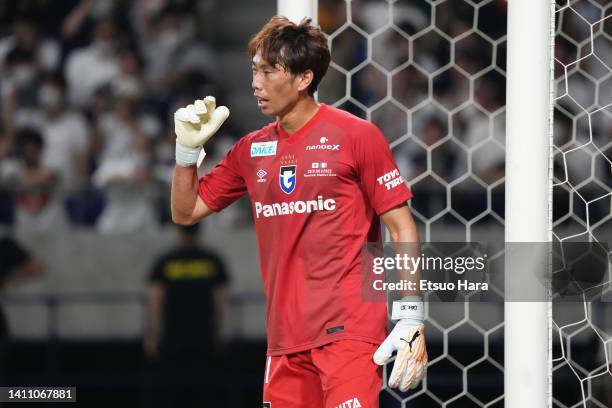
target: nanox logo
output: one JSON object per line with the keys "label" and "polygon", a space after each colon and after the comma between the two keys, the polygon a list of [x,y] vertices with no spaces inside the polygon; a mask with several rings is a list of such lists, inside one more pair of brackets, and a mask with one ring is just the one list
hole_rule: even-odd
{"label": "nanox logo", "polygon": [[318,211],[334,211],[336,208],[336,203],[333,198],[325,199],[320,195],[314,200],[286,202],[281,203],[263,204],[260,202],[254,202],[255,206],[256,218],[260,218],[260,216],[266,218],[275,216],[297,214],[310,213]]}
{"label": "nanox logo", "polygon": [[306,146],[305,150],[334,150],[339,151],[340,149],[340,145],[338,144],[325,144],[330,140],[326,137],[321,137],[319,141],[321,143],[318,145],[312,145]]}

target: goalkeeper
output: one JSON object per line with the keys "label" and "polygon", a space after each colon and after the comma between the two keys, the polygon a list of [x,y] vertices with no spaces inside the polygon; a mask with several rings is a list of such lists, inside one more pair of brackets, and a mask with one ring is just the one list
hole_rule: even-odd
{"label": "goalkeeper", "polygon": [[249,42],[249,54],[252,59],[252,86],[258,106],[263,114],[277,117],[276,121],[241,138],[212,171],[198,180],[196,164],[203,156],[203,146],[229,115],[227,107],[217,107],[214,98],[207,97],[175,112],[176,160],[171,197],[173,220],[179,224],[193,224],[214,213],[220,211],[245,194],[250,195],[259,247],[260,267],[267,299],[268,349],[264,377],[263,406],[275,408],[292,407],[378,407],[378,397],[382,382],[382,365],[398,352],[388,385],[404,390],[416,387],[423,376],[427,361],[423,323],[423,305],[417,293],[408,293],[402,301],[394,303],[392,317],[398,322],[390,334],[386,335],[386,304],[368,303],[361,299],[361,248],[365,242],[381,242],[380,218],[387,225],[394,242],[418,242],[417,230],[406,202],[413,196],[400,176],[386,140],[377,127],[346,112],[315,101],[313,96],[329,65],[330,55],[325,36],[307,20],[296,24],[278,16],[271,19]]}

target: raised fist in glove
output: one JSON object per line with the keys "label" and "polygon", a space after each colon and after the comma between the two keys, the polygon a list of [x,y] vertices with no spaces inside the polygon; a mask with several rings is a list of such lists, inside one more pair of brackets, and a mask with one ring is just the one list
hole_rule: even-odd
{"label": "raised fist in glove", "polygon": [[376,364],[383,365],[392,357],[392,352],[397,351],[392,372],[388,379],[388,385],[392,388],[398,388],[404,392],[410,389],[416,388],[426,373],[428,358],[425,343],[423,302],[418,297],[406,297],[401,301],[393,303],[392,320],[399,319],[392,331],[374,354],[373,359]]}
{"label": "raised fist in glove", "polygon": [[217,131],[229,115],[229,111],[227,107],[223,106],[216,107],[216,100],[213,96],[208,96],[202,100],[197,100],[192,104],[177,110],[174,115],[175,129],[175,133],[177,137],[176,150],[176,160],[178,164],[184,167],[190,166],[196,163],[202,147]]}

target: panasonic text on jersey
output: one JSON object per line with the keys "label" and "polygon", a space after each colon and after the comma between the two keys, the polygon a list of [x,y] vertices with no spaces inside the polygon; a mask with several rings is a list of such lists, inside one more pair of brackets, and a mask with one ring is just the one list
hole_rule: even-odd
{"label": "panasonic text on jersey", "polygon": [[277,203],[265,204],[258,202],[254,202],[255,208],[256,218],[260,218],[260,216],[266,218],[275,216],[297,214],[310,213],[318,211],[334,211],[336,208],[336,201],[332,198],[324,199],[322,195],[318,195],[316,199],[304,201],[297,201]]}

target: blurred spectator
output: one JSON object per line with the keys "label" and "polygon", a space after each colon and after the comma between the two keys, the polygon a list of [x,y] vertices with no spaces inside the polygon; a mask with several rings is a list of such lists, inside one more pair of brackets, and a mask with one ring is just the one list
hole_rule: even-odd
{"label": "blurred spectator", "polygon": [[112,111],[100,112],[94,119],[94,144],[99,147],[98,167],[93,175],[93,184],[104,191],[107,201],[102,214],[98,220],[99,231],[106,233],[115,233],[155,229],[158,223],[153,201],[155,191],[152,183],[151,164],[151,142],[160,128],[155,117],[142,114],[139,110],[142,90],[136,81],[122,81],[114,84],[113,91]]}
{"label": "blurred spectator", "polygon": [[176,248],[163,255],[156,261],[151,275],[147,311],[147,330],[144,342],[145,351],[149,357],[159,362],[163,373],[163,382],[168,392],[164,406],[171,407],[212,406],[212,372],[216,355],[219,351],[222,323],[225,319],[227,303],[227,291],[228,275],[223,261],[215,253],[201,247],[197,244],[198,225],[178,227],[179,243]]}
{"label": "blurred spectator", "polygon": [[48,73],[41,78],[38,93],[38,103],[41,111],[40,126],[45,145],[43,154],[44,164],[57,172],[60,191],[64,194],[70,194],[84,185],[84,179],[87,175],[87,150],[89,146],[89,132],[88,123],[79,111],[73,110],[67,110],[66,101],[66,83],[61,73]]}
{"label": "blurred spectator", "polygon": [[42,36],[40,30],[40,18],[36,15],[20,15],[15,18],[13,26],[12,34],[0,39],[0,73],[4,74],[4,61],[7,54],[12,50],[17,49],[21,49],[25,50],[31,54],[37,65],[42,70],[50,71],[59,68],[61,53],[61,48],[59,42],[55,39]]}
{"label": "blurred spectator", "polygon": [[406,108],[411,108],[413,107],[427,98],[428,84],[427,77],[418,70],[412,66],[410,66],[398,72],[394,77],[392,83],[392,94],[394,98]]}
{"label": "blurred spectator", "polygon": [[175,152],[176,136],[174,133],[174,129],[172,126],[168,126],[165,130],[163,136],[155,146],[154,154],[155,156],[155,164],[154,173],[156,178],[169,187],[172,181],[173,172],[175,165]]}
{"label": "blurred spectator", "polygon": [[102,1],[90,0],[82,0],[67,14],[62,23],[62,36],[65,40],[69,40],[81,33],[82,29],[93,21],[111,17],[117,11],[118,3],[122,0],[106,0]]}
{"label": "blurred spectator", "polygon": [[5,63],[5,73],[2,79],[1,90],[2,119],[8,136],[11,141],[15,130],[21,124],[27,124],[31,116],[29,110],[35,107],[37,91],[35,80],[38,74],[38,67],[34,58],[30,51],[22,48],[15,48],[6,54]]}
{"label": "blurred spectator", "polygon": [[318,0],[318,21],[320,26],[323,31],[329,34],[333,33],[333,32],[344,24],[346,4],[344,0]]}
{"label": "blurred spectator", "polygon": [[134,85],[141,91],[143,91],[145,86],[143,79],[143,61],[137,49],[129,46],[126,46],[119,50],[119,72],[117,78],[115,79],[115,83],[119,83],[134,82]]}
{"label": "blurred spectator", "polygon": [[[500,146],[496,146],[491,139],[483,148],[477,150],[472,156],[472,172],[487,183],[491,183],[503,177],[505,169],[505,150]],[[495,120],[486,114],[479,113],[475,108],[464,113],[471,113],[475,116],[465,118],[467,125],[463,141],[470,147],[477,145],[487,139],[496,138],[499,142],[503,143],[505,132],[505,120]],[[505,100],[504,90],[498,88],[497,84],[485,75],[475,87],[474,96],[475,103],[481,106],[487,112],[495,112],[504,106]]]}
{"label": "blurred spectator", "polygon": [[163,97],[168,90],[169,86],[177,80],[177,62],[183,50],[190,45],[194,34],[194,21],[189,19],[177,8],[167,7],[152,18],[147,30],[142,35],[140,44],[146,63],[146,79],[151,85],[157,97]]}
{"label": "blurred spectator", "polygon": [[40,133],[33,129],[25,128],[16,132],[16,144],[18,153],[18,158],[12,161],[6,161],[0,169],[0,181],[14,192],[16,205],[16,224],[21,229],[34,232],[57,232],[67,227],[67,221],[61,199],[56,192],[57,180],[57,175],[54,170],[44,165],[42,160],[44,143]]}
{"label": "blurred spectator", "polygon": [[[37,258],[33,256],[16,241],[10,237],[0,237],[0,290],[13,286],[24,280],[41,274],[43,270],[43,263]],[[4,376],[4,372],[10,344],[10,334],[8,324],[2,309],[0,307],[0,382],[5,385]]]}
{"label": "blurred spectator", "polygon": [[111,82],[119,74],[119,62],[117,50],[117,30],[111,18],[103,18],[96,23],[94,38],[89,46],[72,51],[67,57],[65,70],[69,93],[69,102],[75,106],[86,107],[91,106],[91,99],[95,91],[102,86]]}

